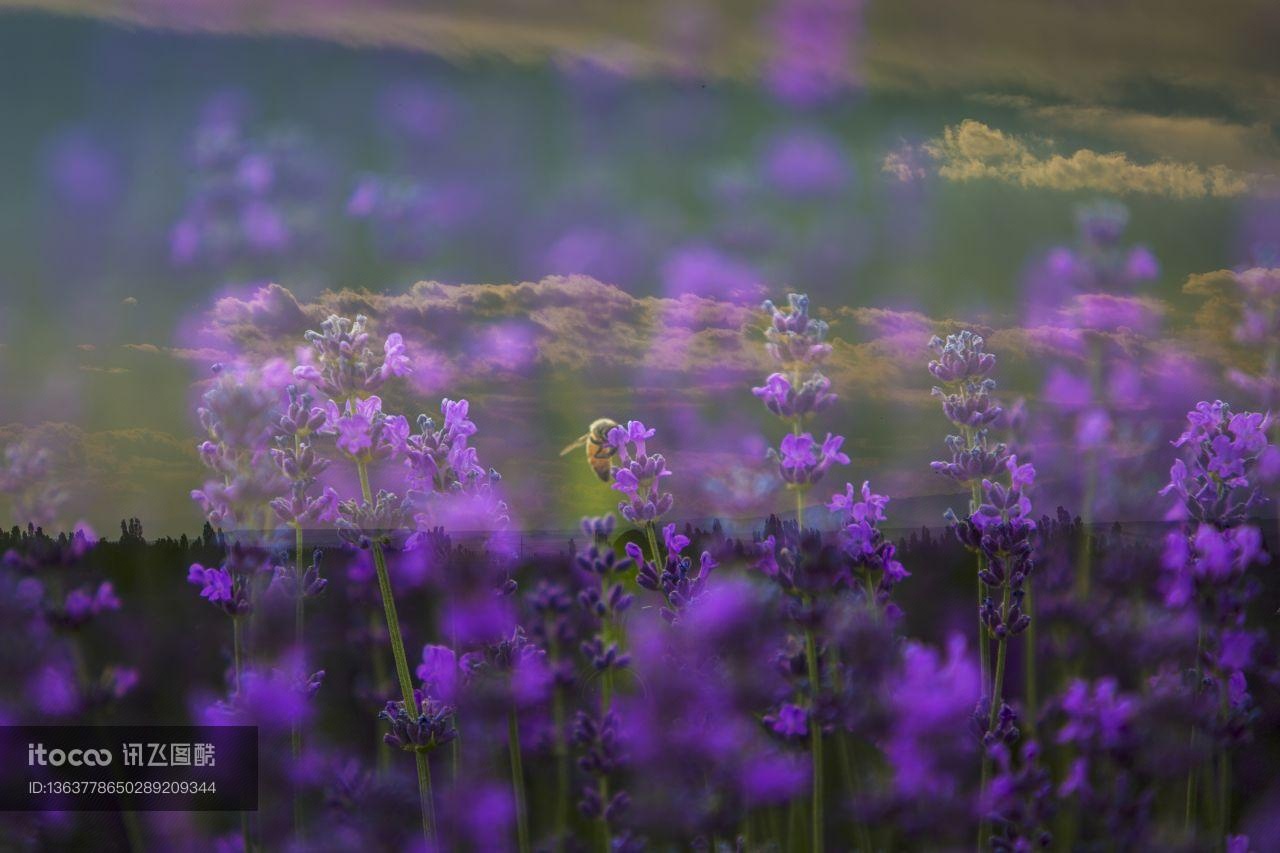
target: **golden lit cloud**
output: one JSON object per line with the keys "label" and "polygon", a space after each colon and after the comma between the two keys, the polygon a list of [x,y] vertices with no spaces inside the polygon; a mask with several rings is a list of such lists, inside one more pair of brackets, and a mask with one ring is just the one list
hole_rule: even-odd
{"label": "golden lit cloud", "polygon": [[1070,191],[1085,190],[1120,195],[1137,194],[1160,195],[1181,199],[1238,196],[1253,192],[1273,191],[1276,187],[1274,178],[1235,170],[1222,165],[1203,167],[1193,163],[1166,159],[1139,164],[1123,152],[1099,152],[1083,148],[1068,154],[1057,153],[1051,140],[1025,137],[1007,133],[970,118],[944,130],[943,134],[925,146],[942,178],[953,181],[993,180],[1025,188]]}

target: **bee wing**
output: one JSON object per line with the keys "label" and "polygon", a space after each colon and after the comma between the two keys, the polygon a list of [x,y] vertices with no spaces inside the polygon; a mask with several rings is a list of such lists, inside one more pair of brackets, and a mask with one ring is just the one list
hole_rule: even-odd
{"label": "bee wing", "polygon": [[573,452],[579,448],[584,446],[590,438],[590,432],[580,437],[561,451],[559,455],[563,457]]}

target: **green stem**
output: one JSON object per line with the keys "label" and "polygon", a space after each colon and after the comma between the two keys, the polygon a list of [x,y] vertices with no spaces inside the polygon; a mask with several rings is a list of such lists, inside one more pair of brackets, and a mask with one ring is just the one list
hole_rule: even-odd
{"label": "green stem", "polygon": [[[998,639],[995,666],[992,678],[990,705],[988,715],[988,731],[994,731],[1002,701],[1002,693],[1007,653],[1008,639],[1006,635]],[[980,790],[980,798],[984,798],[990,775],[990,760],[984,748],[981,763]],[[1007,621],[1011,590],[1006,582],[1000,607],[1001,622]],[[983,849],[988,832],[986,819],[982,818],[979,828],[978,849]]]}
{"label": "green stem", "polygon": [[651,554],[651,558],[655,566],[661,572],[666,562],[660,553],[660,548],[654,523],[651,521],[646,523],[645,530],[646,538],[650,548]]}
{"label": "green stem", "polygon": [[414,751],[419,791],[420,807],[423,812],[423,830],[428,839],[428,849],[433,849],[435,816],[432,794],[432,783],[428,755],[421,751]]}
{"label": "green stem", "polygon": [[803,849],[803,821],[801,803],[797,798],[790,801],[788,812],[788,851],[795,851]]}
{"label": "green stem", "polygon": [[509,741],[509,749],[513,791],[515,801],[518,847],[520,853],[529,853],[530,849],[529,831],[524,776],[520,744],[517,712],[513,703],[508,715]]}
{"label": "green stem", "polygon": [[[862,796],[862,788],[855,764],[857,757],[856,746],[851,737],[847,732],[837,735],[838,752],[842,771],[849,789],[849,801],[855,801]],[[858,840],[858,848],[861,853],[871,853],[872,845],[868,828],[861,820],[854,825]]]}
{"label": "green stem", "polygon": [[824,850],[823,839],[823,798],[824,790],[823,767],[823,747],[821,726],[818,718],[819,678],[819,669],[815,636],[812,628],[805,628],[806,655],[811,696],[809,725],[812,766],[812,814],[811,812],[813,851],[820,851]]}
{"label": "green stem", "polygon": [[[980,692],[987,692],[990,681],[990,649],[985,627],[982,621],[981,611],[985,600],[985,590],[981,580],[976,578],[977,582],[977,607],[978,647],[980,667]],[[981,485],[975,481],[970,483],[970,495],[969,512],[972,517],[981,502]],[[961,427],[966,449],[972,447],[975,439],[975,434],[971,427]],[[985,567],[985,558],[980,551],[976,554],[977,574],[981,574]]]}
{"label": "green stem", "polygon": [[994,729],[1002,702],[1001,693],[1006,661],[1008,643],[1007,638],[1000,638],[997,643],[997,650],[995,668],[993,675],[993,689],[988,721],[990,730]]}
{"label": "green stem", "polygon": [[[370,545],[373,557],[398,679],[406,711],[412,713],[418,713],[414,691],[385,557],[380,543],[375,541]],[[433,808],[429,767],[425,753],[414,750],[419,787],[419,797],[423,831],[428,847],[432,846],[434,834]],[[366,463],[362,460],[357,462],[357,467],[363,500],[369,505],[373,501]]]}

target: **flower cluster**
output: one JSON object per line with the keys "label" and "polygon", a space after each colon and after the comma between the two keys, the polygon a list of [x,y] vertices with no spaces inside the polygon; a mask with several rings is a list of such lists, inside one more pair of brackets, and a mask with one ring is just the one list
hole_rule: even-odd
{"label": "flower cluster", "polygon": [[770,322],[765,331],[765,350],[781,369],[768,377],[763,386],[753,388],[752,393],[762,400],[768,410],[791,425],[790,433],[784,436],[778,449],[769,449],[769,457],[777,462],[779,475],[798,495],[798,506],[803,507],[803,492],[816,483],[836,464],[849,464],[850,458],[840,450],[845,438],[829,433],[823,441],[816,440],[811,433],[803,431],[804,418],[830,407],[836,400],[829,379],[821,373],[821,365],[833,349],[826,341],[829,326],[823,321],[809,317],[809,296],[791,292],[785,310],[766,300],[762,307],[770,314]]}
{"label": "flower cluster", "polygon": [[662,540],[664,557],[646,560],[642,550],[635,542],[626,543],[626,553],[638,567],[637,584],[643,588],[662,593],[665,602],[660,614],[669,622],[674,621],[680,613],[704,591],[711,572],[719,565],[709,551],[702,551],[695,568],[693,559],[683,553],[691,541],[689,537],[677,531],[675,523],[664,526]]}
{"label": "flower cluster", "polygon": [[1040,763],[1040,748],[1036,741],[1028,740],[1015,753],[1008,744],[1001,742],[990,747],[989,753],[994,759],[995,772],[982,800],[981,809],[993,822],[994,834],[987,840],[992,850],[1001,852],[1049,848],[1053,839],[1047,827],[1056,810],[1053,795],[1053,782],[1048,770]]}
{"label": "flower cluster", "polygon": [[770,450],[770,456],[777,461],[780,477],[792,487],[802,489],[818,482],[835,464],[850,464],[850,458],[840,450],[844,437],[829,433],[820,444],[808,433],[797,434],[789,434],[783,437],[779,451]]}
{"label": "flower cluster", "polygon": [[619,720],[616,713],[608,710],[600,718],[584,712],[576,713],[572,728],[571,741],[580,751],[578,767],[592,782],[582,787],[577,807],[585,818],[602,820],[607,824],[613,824],[624,815],[630,803],[630,797],[625,790],[609,791],[608,780],[625,764],[625,756],[619,745]]}
{"label": "flower cluster", "polygon": [[1240,524],[1266,499],[1260,493],[1261,486],[1280,478],[1280,450],[1268,442],[1271,415],[1253,412],[1233,413],[1227,403],[1201,401],[1188,416],[1188,427],[1173,444],[1183,450],[1183,456],[1172,464],[1169,483],[1160,494],[1178,497],[1178,502],[1170,511],[1170,518],[1210,522],[1222,527]]}
{"label": "flower cluster", "polygon": [[309,526],[334,523],[337,517],[339,497],[335,489],[325,485],[317,495],[315,491],[319,476],[329,467],[329,461],[317,452],[312,436],[324,430],[329,418],[323,409],[312,406],[312,397],[291,383],[286,390],[287,405],[279,420],[271,455],[281,474],[289,483],[287,493],[270,501],[278,520],[300,530]]}
{"label": "flower cluster", "polygon": [[385,339],[381,353],[376,353],[370,345],[370,334],[367,329],[368,318],[358,314],[354,320],[332,314],[321,325],[320,331],[309,330],[305,337],[311,346],[308,360],[294,368],[293,373],[297,380],[311,384],[328,397],[333,407],[330,413],[329,426],[333,428],[338,417],[359,414],[347,404],[372,396],[392,377],[408,375],[412,370],[403,337],[398,333],[392,333]]}
{"label": "flower cluster", "polygon": [[[981,607],[982,620],[991,636],[998,640],[1024,631],[1030,623],[1030,615],[1022,611],[1023,587],[1034,566],[1033,556],[1036,522],[1030,517],[1031,503],[1025,492],[1034,484],[1035,468],[1029,464],[1019,464],[1016,456],[1010,456],[1006,464],[1010,480],[1009,485],[984,479],[981,485],[981,503],[968,519],[961,520],[951,513],[950,519],[957,536],[966,547],[982,554],[985,559],[978,578],[989,592]],[[1001,595],[1003,600],[996,602],[993,595]]]}
{"label": "flower cluster", "polygon": [[348,499],[340,503],[337,524],[338,534],[344,542],[362,549],[385,548],[395,551],[404,550],[412,538],[411,528],[412,506],[399,494],[386,490],[380,490],[369,499]]}
{"label": "flower cluster", "polygon": [[291,599],[304,599],[317,597],[323,593],[330,582],[319,573],[324,551],[320,549],[313,550],[311,564],[300,563],[292,569],[281,565],[275,567],[271,590]]}
{"label": "flower cluster", "polygon": [[201,587],[201,597],[233,617],[247,613],[254,608],[254,587],[256,579],[261,576],[273,577],[278,571],[271,554],[265,548],[236,541],[228,546],[223,564],[216,567],[207,567],[198,563],[191,565],[188,574],[188,582]]}
{"label": "flower cluster", "polygon": [[665,458],[661,453],[648,453],[646,443],[657,431],[646,427],[641,421],[631,420],[624,426],[615,427],[608,432],[607,441],[617,454],[617,463],[612,472],[613,480],[612,487],[626,498],[617,506],[621,515],[634,524],[653,524],[664,516],[673,507],[673,494],[662,491],[662,480],[673,473],[667,469]]}
{"label": "flower cluster", "polygon": [[1179,498],[1169,517],[1181,523],[1166,536],[1162,559],[1166,605],[1175,608],[1194,608],[1202,620],[1196,667],[1200,677],[1193,693],[1213,696],[1212,711],[1201,723],[1210,736],[1218,736],[1225,750],[1244,735],[1250,716],[1250,704],[1245,671],[1253,662],[1255,637],[1244,629],[1246,607],[1259,591],[1247,572],[1254,565],[1270,562],[1260,530],[1249,523],[1251,512],[1262,503],[1258,486],[1275,476],[1280,459],[1277,449],[1266,440],[1269,417],[1256,413],[1233,413],[1225,402],[1201,402],[1188,415],[1188,427],[1174,443],[1184,454],[1172,465],[1169,484],[1161,493]]}
{"label": "flower cluster", "polygon": [[935,336],[929,342],[937,357],[928,363],[928,370],[939,383],[931,392],[941,400],[944,415],[959,429],[961,434],[947,436],[946,443],[952,454],[952,459],[930,463],[934,471],[962,483],[973,484],[998,472],[1008,457],[1006,445],[989,440],[988,429],[1002,414],[1002,409],[992,398],[997,384],[992,376],[997,358],[985,350],[985,339],[980,335],[966,330],[943,339]]}
{"label": "flower cluster", "polygon": [[402,701],[389,701],[377,717],[387,723],[389,729],[384,735],[384,742],[395,748],[410,752],[430,752],[458,737],[453,721],[455,712],[452,707],[418,690],[414,693],[417,707],[411,715]]}
{"label": "flower cluster", "polygon": [[208,436],[197,448],[202,462],[215,476],[190,494],[201,506],[211,525],[246,531],[261,530],[265,522],[265,509],[270,502],[287,494],[290,485],[273,461],[272,450],[278,427],[282,382],[275,364],[262,369],[220,364],[214,366],[215,380],[203,396],[196,413]]}
{"label": "flower cluster", "polygon": [[508,507],[497,490],[502,476],[492,468],[486,470],[480,463],[477,449],[468,442],[478,429],[469,418],[469,401],[444,398],[441,403],[441,424],[423,414],[417,420],[418,431],[408,436],[404,446],[405,463],[410,489],[408,497],[414,503],[419,530],[427,530],[433,525],[445,524],[466,529],[500,529],[509,522]]}
{"label": "flower cluster", "polygon": [[848,569],[852,576],[847,581],[852,587],[856,582],[865,589],[869,603],[878,605],[891,591],[894,586],[911,575],[896,557],[897,547],[887,540],[878,525],[886,520],[885,509],[889,502],[889,497],[871,492],[869,482],[863,482],[860,493],[855,493],[853,485],[847,482],[845,492],[833,495],[826,508],[839,515],[841,527],[838,536],[841,550],[848,561]]}
{"label": "flower cluster", "polygon": [[79,629],[101,614],[119,610],[122,604],[115,592],[113,584],[109,581],[103,581],[93,590],[81,587],[67,593],[61,606],[47,608],[47,617],[54,624],[67,629]]}
{"label": "flower cluster", "polygon": [[796,419],[829,408],[836,400],[836,395],[830,391],[831,383],[828,378],[816,372],[802,380],[798,387],[793,386],[791,381],[785,374],[776,372],[768,376],[763,386],[753,388],[752,393],[761,400],[770,412],[783,419]]}
{"label": "flower cluster", "polygon": [[578,569],[590,578],[599,580],[595,583],[588,583],[578,593],[578,604],[600,626],[596,633],[581,644],[581,651],[595,671],[603,673],[626,667],[631,658],[622,648],[612,627],[630,607],[633,599],[620,579],[621,575],[644,560],[637,555],[639,549],[629,542],[626,558],[619,558],[614,549],[606,545],[608,533],[613,528],[613,516],[607,516],[606,520],[594,519],[582,519],[582,529],[593,541],[586,551],[577,555],[575,561]]}

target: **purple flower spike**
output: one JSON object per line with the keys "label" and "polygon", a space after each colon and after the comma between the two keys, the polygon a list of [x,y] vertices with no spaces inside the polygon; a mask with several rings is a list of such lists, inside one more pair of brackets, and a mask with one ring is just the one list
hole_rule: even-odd
{"label": "purple flower spike", "polygon": [[1172,444],[1183,451],[1183,458],[1176,459],[1170,471],[1170,482],[1160,493],[1179,498],[1167,516],[1172,520],[1187,519],[1217,522],[1226,525],[1240,523],[1265,501],[1260,488],[1280,472],[1280,450],[1268,442],[1271,415],[1251,412],[1233,413],[1226,402],[1199,402],[1188,416],[1188,427]]}
{"label": "purple flower spike", "polygon": [[673,494],[661,490],[661,479],[672,475],[662,454],[648,454],[646,444],[657,432],[638,421],[632,420],[625,426],[616,427],[609,432],[608,440],[617,451],[619,466],[614,468],[611,488],[623,494],[626,499],[618,504],[620,514],[629,521],[636,524],[655,522],[669,512],[674,503]]}
{"label": "purple flower spike", "polygon": [[929,346],[937,352],[937,358],[928,364],[929,372],[940,382],[947,385],[955,385],[968,382],[980,382],[989,377],[996,365],[996,357],[984,350],[985,341],[982,336],[967,330],[954,335],[948,335],[945,340],[936,336],[930,340]]}
{"label": "purple flower spike", "polygon": [[768,410],[779,417],[788,419],[803,417],[830,407],[836,401],[836,395],[830,392],[831,381],[817,372],[805,379],[799,388],[793,387],[790,380],[783,373],[774,373],[768,377],[764,386],[752,387],[752,393],[762,400]]}
{"label": "purple flower spike", "polygon": [[802,487],[817,483],[835,464],[850,464],[850,458],[839,450],[845,438],[828,433],[822,443],[818,444],[810,433],[784,435],[779,451],[769,450],[770,456],[778,462],[779,472],[784,481],[794,486]]}
{"label": "purple flower spike", "polygon": [[374,394],[392,377],[406,375],[412,371],[402,336],[395,332],[386,339],[381,356],[377,355],[369,344],[369,333],[366,329],[367,318],[359,314],[354,320],[331,314],[321,325],[321,331],[307,331],[306,338],[311,346],[310,359],[294,369],[293,375],[297,380],[314,386],[328,398],[342,404]]}

